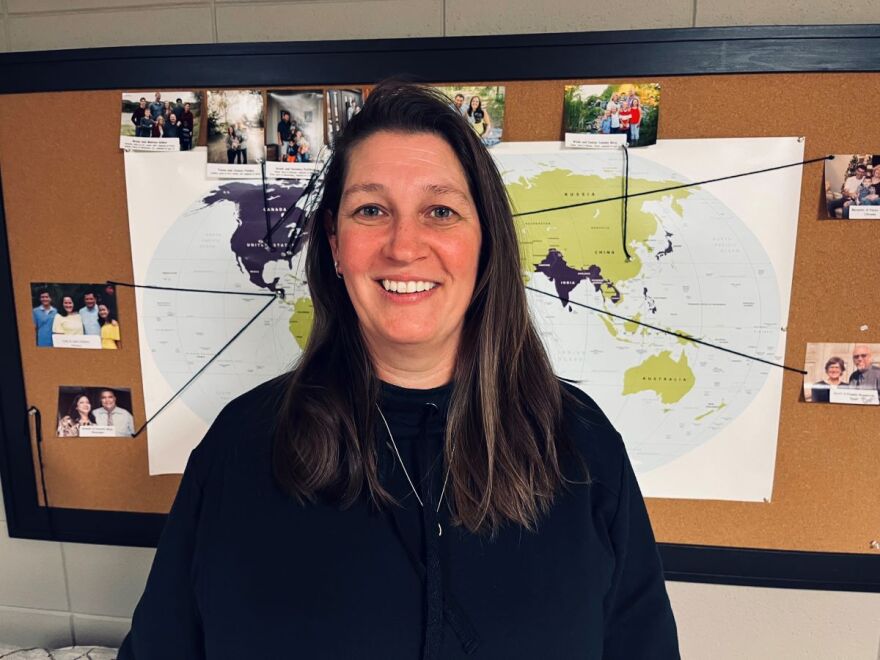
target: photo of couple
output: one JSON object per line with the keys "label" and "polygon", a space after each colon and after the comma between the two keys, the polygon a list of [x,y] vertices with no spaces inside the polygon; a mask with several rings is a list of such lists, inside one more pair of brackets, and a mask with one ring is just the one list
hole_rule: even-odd
{"label": "photo of couple", "polygon": [[[127,92],[122,94],[120,148],[136,151],[172,150],[186,151],[191,149],[198,144],[198,131],[200,119],[201,101],[199,93],[190,91],[157,91],[149,93]],[[149,142],[131,138],[165,139],[159,143]]]}
{"label": "photo of couple", "polygon": [[312,162],[323,145],[323,133],[324,119],[323,115],[324,99],[322,91],[268,91],[267,96],[267,125],[276,127],[273,135],[267,135],[267,153],[269,161],[288,163],[305,163]]}
{"label": "photo of couple", "polygon": [[805,364],[804,390],[805,400],[812,403],[840,403],[880,405],[880,366],[875,361],[875,356],[880,357],[880,344],[860,343],[808,343]]}
{"label": "photo of couple", "polygon": [[337,134],[345,128],[353,116],[358,113],[363,105],[365,96],[364,91],[359,89],[332,89],[327,91],[327,106],[326,121],[328,142],[331,146]]}
{"label": "photo of couple", "polygon": [[870,154],[840,154],[825,162],[825,195],[827,210],[827,218],[832,219],[880,219],[880,155]]}
{"label": "photo of couple", "polygon": [[131,412],[131,394],[129,389],[101,387],[60,386],[59,392],[56,436],[61,437],[132,437],[135,431],[133,418]]}
{"label": "photo of couple", "polygon": [[259,90],[223,90],[207,92],[208,159],[208,164],[236,165],[257,165],[265,159],[263,112],[263,96]]}
{"label": "photo of couple", "polygon": [[565,133],[572,134],[621,135],[620,141],[631,147],[640,147],[656,144],[660,101],[660,85],[656,83],[640,83],[634,84],[565,86],[564,113]]}
{"label": "photo of couple", "polygon": [[120,347],[120,327],[116,314],[116,296],[114,287],[106,284],[79,284],[31,283],[32,316],[37,347],[106,349],[115,350]]}
{"label": "photo of couple", "polygon": [[478,135],[483,143],[488,147],[498,144],[502,138],[505,107],[505,86],[441,86],[437,88],[450,99],[450,107],[457,111]]}

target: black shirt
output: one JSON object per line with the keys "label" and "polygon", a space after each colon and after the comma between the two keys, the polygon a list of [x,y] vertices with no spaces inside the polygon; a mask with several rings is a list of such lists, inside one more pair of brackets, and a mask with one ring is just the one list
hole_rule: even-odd
{"label": "black shirt", "polygon": [[[676,630],[647,513],[621,439],[593,401],[572,387],[581,405],[565,404],[565,427],[590,469],[591,483],[561,492],[535,533],[508,524],[492,539],[451,526],[445,502],[440,508],[441,536],[427,536],[428,519],[413,494],[384,426],[377,428],[381,479],[402,508],[378,512],[365,496],[345,511],[330,502],[301,506],[279,490],[271,475],[271,427],[283,381],[276,379],[229,403],[191,456],[164,531],[145,590],[119,654],[119,660],[157,658],[271,658],[418,659],[433,645],[440,659],[679,658]],[[383,384],[380,405],[409,476],[431,510],[439,497],[446,471],[441,452],[450,387],[413,391]],[[430,547],[439,547],[438,581],[429,582]],[[439,601],[444,611],[439,627],[426,625]]]}

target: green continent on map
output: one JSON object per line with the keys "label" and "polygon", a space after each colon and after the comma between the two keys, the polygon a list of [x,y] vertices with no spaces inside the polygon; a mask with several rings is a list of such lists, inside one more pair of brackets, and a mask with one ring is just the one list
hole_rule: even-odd
{"label": "green continent on map", "polygon": [[[524,272],[534,272],[536,265],[546,258],[552,248],[562,253],[568,266],[579,270],[597,266],[605,280],[614,285],[633,278],[640,273],[642,266],[639,256],[630,249],[632,260],[627,261],[623,252],[621,229],[621,200],[515,217],[521,250],[521,261]],[[515,214],[615,197],[621,195],[621,179],[579,174],[563,169],[543,171],[528,180],[524,178],[507,184],[507,189]],[[642,244],[648,247],[647,242],[658,231],[658,219],[642,209],[645,202],[671,198],[671,208],[680,214],[682,209],[680,202],[692,194],[692,189],[685,188],[636,197],[628,202],[627,245]],[[678,181],[651,180],[631,178],[629,182],[630,195],[677,185]]]}
{"label": "green continent on map", "polygon": [[314,308],[313,303],[310,298],[304,297],[296,300],[294,304],[294,310],[290,318],[289,323],[290,332],[294,337],[299,347],[304,350],[311,332],[314,314]]}
{"label": "green continent on map", "polygon": [[695,376],[688,364],[687,357],[683,352],[677,361],[673,359],[670,351],[663,351],[657,355],[651,356],[639,365],[628,369],[624,375],[623,394],[627,395],[645,391],[653,391],[657,393],[664,404],[678,403],[695,385]]}

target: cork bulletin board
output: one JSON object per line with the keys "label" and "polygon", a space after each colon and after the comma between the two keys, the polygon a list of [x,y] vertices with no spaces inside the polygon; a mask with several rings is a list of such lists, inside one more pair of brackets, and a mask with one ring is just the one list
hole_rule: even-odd
{"label": "cork bulletin board", "polygon": [[[563,86],[596,82],[661,82],[663,96],[658,135],[662,138],[805,136],[805,160],[833,153],[876,153],[880,135],[869,112],[862,124],[833,101],[842,90],[853,90],[863,108],[880,107],[880,63],[860,60],[880,39],[877,28],[733,28],[729,29],[366,42],[185,47],[161,48],[161,57],[144,70],[125,69],[125,60],[137,54],[129,48],[0,56],[0,172],[8,267],[2,263],[3,421],[2,477],[11,536],[152,545],[176,492],[179,475],[148,476],[146,431],[136,438],[55,438],[58,386],[77,383],[131,388],[134,418],[144,420],[134,292],[121,287],[117,291],[118,316],[126,329],[121,351],[38,350],[28,307],[31,282],[133,282],[122,151],[118,148],[120,92],[140,89],[297,88],[364,86],[401,69],[401,49],[408,51],[407,71],[423,81],[503,84],[506,88],[504,141],[561,140]],[[784,373],[773,498],[768,504],[650,498],[648,506],[670,579],[880,590],[880,551],[871,544],[880,540],[880,410],[859,406],[813,406],[803,402],[801,376]],[[785,364],[802,368],[806,342],[858,341],[880,343],[880,226],[871,222],[821,222],[824,200],[822,163],[804,166]],[[46,118],[59,108],[90,108],[89,118],[50,138]],[[36,416],[26,414],[31,406],[41,411],[42,479],[36,443]],[[629,56],[605,58],[625,47]]]}

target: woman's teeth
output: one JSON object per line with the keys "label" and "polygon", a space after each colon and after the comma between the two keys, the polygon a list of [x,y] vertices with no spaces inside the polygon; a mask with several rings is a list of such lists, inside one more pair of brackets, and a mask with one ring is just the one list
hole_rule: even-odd
{"label": "woman's teeth", "polygon": [[384,279],[380,282],[386,291],[398,293],[412,293],[430,290],[436,287],[437,283],[426,281],[396,281]]}

